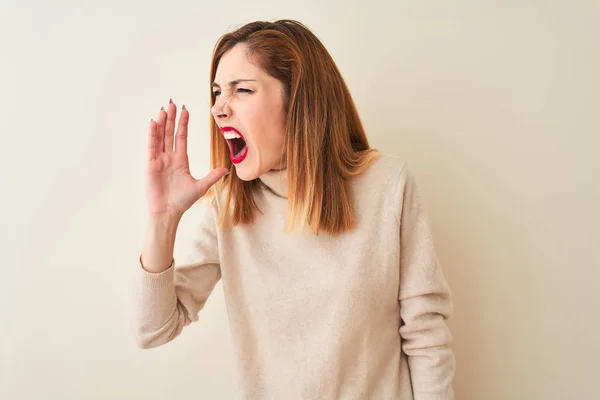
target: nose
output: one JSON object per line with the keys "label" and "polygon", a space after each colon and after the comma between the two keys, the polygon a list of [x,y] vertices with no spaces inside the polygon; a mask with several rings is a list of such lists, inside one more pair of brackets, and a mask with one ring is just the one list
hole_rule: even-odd
{"label": "nose", "polygon": [[227,99],[223,99],[222,97],[216,99],[211,111],[215,119],[224,119],[230,116],[231,114],[231,110],[228,104],[228,103]]}

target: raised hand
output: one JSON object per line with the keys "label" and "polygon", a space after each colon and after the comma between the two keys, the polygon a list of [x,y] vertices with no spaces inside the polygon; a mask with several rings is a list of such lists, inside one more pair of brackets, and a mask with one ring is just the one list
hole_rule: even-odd
{"label": "raised hand", "polygon": [[206,193],[211,186],[227,173],[227,169],[223,168],[214,169],[201,179],[196,179],[190,174],[187,147],[189,111],[183,106],[177,127],[177,132],[175,133],[177,106],[170,100],[167,110],[161,109],[156,121],[151,120],[149,128],[148,142],[147,177],[147,197],[149,209],[151,216],[165,216],[173,218],[179,218],[201,197]]}

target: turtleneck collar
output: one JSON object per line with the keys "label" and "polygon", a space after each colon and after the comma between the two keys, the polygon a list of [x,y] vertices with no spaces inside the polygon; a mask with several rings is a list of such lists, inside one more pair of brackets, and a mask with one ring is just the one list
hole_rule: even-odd
{"label": "turtleneck collar", "polygon": [[271,170],[264,174],[259,177],[260,181],[271,191],[279,197],[288,198],[288,193],[287,170],[285,169],[283,170]]}

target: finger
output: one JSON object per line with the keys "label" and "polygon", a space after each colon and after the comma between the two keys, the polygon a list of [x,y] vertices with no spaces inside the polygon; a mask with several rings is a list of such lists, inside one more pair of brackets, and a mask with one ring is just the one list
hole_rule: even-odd
{"label": "finger", "polygon": [[165,130],[166,120],[166,114],[165,109],[161,107],[156,121],[157,125],[157,153],[164,152],[165,147],[164,144]]}
{"label": "finger", "polygon": [[155,121],[151,119],[148,131],[148,161],[154,160],[158,155],[157,137],[158,135],[157,125]]}
{"label": "finger", "polygon": [[173,152],[173,140],[175,129],[175,123],[177,111],[176,105],[170,100],[169,104],[167,108],[167,114],[165,132],[165,152]]}
{"label": "finger", "polygon": [[220,179],[229,172],[226,168],[216,168],[211,171],[203,178],[196,180],[196,184],[197,184],[200,195],[203,196],[209,189],[212,186]]}
{"label": "finger", "polygon": [[187,155],[187,142],[188,132],[189,112],[183,104],[182,108],[176,135],[175,152],[181,155]]}

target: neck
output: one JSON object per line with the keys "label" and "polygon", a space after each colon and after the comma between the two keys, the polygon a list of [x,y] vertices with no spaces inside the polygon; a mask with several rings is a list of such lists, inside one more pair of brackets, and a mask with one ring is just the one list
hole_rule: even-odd
{"label": "neck", "polygon": [[260,180],[269,190],[275,194],[280,197],[287,198],[288,194],[287,175],[287,169],[271,169],[266,173],[260,176]]}

